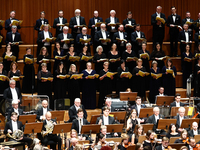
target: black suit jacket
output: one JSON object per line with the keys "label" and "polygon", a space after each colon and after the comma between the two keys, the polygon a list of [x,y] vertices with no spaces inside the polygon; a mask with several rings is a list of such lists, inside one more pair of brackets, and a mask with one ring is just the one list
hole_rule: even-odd
{"label": "black suit jacket", "polygon": [[[109,24],[111,22],[110,17],[105,20],[106,24],[107,30],[108,31],[112,30],[111,29],[111,26],[108,26],[107,24]],[[119,23],[119,19],[115,17],[115,23]],[[119,25],[115,26],[115,30],[118,30],[118,26]]]}
{"label": "black suit jacket", "polygon": [[156,146],[156,150],[162,150],[162,145],[158,145],[160,146]]}
{"label": "black suit jacket", "polygon": [[[45,42],[42,42],[43,39],[44,41],[44,32],[42,31],[43,32],[39,32],[37,41],[39,49],[43,47]],[[51,37],[52,39],[52,33],[48,31],[50,39]],[[51,47],[51,42],[50,45]]]}
{"label": "black suit jacket", "polygon": [[[191,131],[188,131],[188,137],[194,137],[194,133],[193,130],[189,130]],[[199,133],[197,134],[200,134],[200,130],[196,131]]]}
{"label": "black suit jacket", "polygon": [[[115,124],[115,120],[114,117],[109,116],[109,124]],[[104,125],[104,123],[103,116],[101,116],[97,118],[96,124],[98,124],[100,119],[102,119],[102,125]]]}
{"label": "black suit jacket", "polygon": [[[133,109],[135,109],[137,113],[138,118],[139,117],[137,105],[132,105],[131,107],[131,111]],[[146,106],[145,105],[141,105],[141,108],[146,108]]]}
{"label": "black suit jacket", "polygon": [[[153,131],[155,131],[157,127],[157,123],[155,119],[155,115],[154,114],[147,119],[147,123],[149,123],[154,124],[153,129]],[[164,116],[160,114],[159,115],[159,119],[164,118]]]}
{"label": "black suit jacket", "polygon": [[[20,33],[16,32],[15,35],[14,41],[13,40],[12,36],[12,32],[8,32],[6,36],[6,40],[5,41],[7,45],[10,41],[12,44],[12,42],[17,42],[21,41],[21,37]],[[15,44],[15,46],[16,46],[16,45]]]}
{"label": "black suit jacket", "polygon": [[[100,27],[97,27],[97,30],[94,29],[96,28],[91,26],[94,25],[95,25],[95,18],[94,17],[89,20],[88,28],[91,29],[91,34],[92,38],[94,38],[95,32],[96,31],[96,32],[100,30]],[[97,17],[97,22],[103,22],[103,19],[101,17]]]}
{"label": "black suit jacket", "polygon": [[[97,45],[101,45],[102,44],[100,40],[98,39],[103,38],[101,30],[99,32],[98,30],[95,34],[95,41]],[[105,31],[106,35],[106,38],[110,38],[110,33],[107,31]]]}
{"label": "black suit jacket", "polygon": [[[68,112],[69,118],[70,118],[68,122],[71,122],[78,117],[77,114],[77,112],[75,106],[74,105],[70,107]],[[86,120],[87,118],[87,113],[83,105],[82,105],[79,107],[83,109],[84,117]]]}
{"label": "black suit jacket", "polygon": [[[179,114],[173,118],[176,119],[177,119],[176,125],[177,129],[181,127],[180,123],[180,119]],[[185,116],[184,115],[184,119],[187,119],[189,117]]]}
{"label": "black suit jacket", "polygon": [[[72,17],[70,20],[69,26],[72,30],[72,34],[75,33],[77,33],[78,28],[74,28],[74,25],[77,25],[76,18],[77,17]],[[80,25],[86,25],[85,20],[85,18],[81,16],[79,18]]]}
{"label": "black suit jacket", "polygon": [[69,149],[69,150],[73,150],[73,146],[72,145]]}
{"label": "black suit jacket", "polygon": [[[11,115],[13,111],[14,113],[14,109],[13,106],[10,110],[9,108],[7,119],[9,122],[11,119]],[[19,108],[18,109],[19,116],[22,115],[23,115],[23,110]]]}
{"label": "black suit jacket", "polygon": [[[176,107],[176,102],[175,101],[171,103],[170,106],[171,107]],[[184,103],[180,102],[180,106],[184,106]]]}
{"label": "black suit jacket", "polygon": [[[136,44],[138,43],[136,39],[138,37],[136,31],[132,33],[131,36],[131,41]],[[144,33],[140,31],[140,38],[145,38],[146,40],[145,34]]]}
{"label": "black suit jacket", "polygon": [[[60,23],[59,17],[54,19],[53,28],[57,29],[56,30],[56,38],[58,35],[59,34],[63,32],[62,28],[60,31],[60,26],[57,26],[58,23]],[[67,19],[63,18],[62,20],[62,24],[63,24],[67,23]]]}
{"label": "black suit jacket", "polygon": [[131,21],[131,25],[133,26],[137,24],[136,23],[135,19],[132,19],[132,17],[129,21],[127,17],[125,20],[124,19],[122,25],[123,23],[125,31],[128,35],[128,38],[126,39],[131,40],[131,33],[133,33],[135,28],[134,26],[134,28],[126,27],[125,25],[130,23],[128,22]]}
{"label": "black suit jacket", "polygon": [[[37,115],[36,118],[37,119],[41,121],[40,118],[40,116],[43,116],[43,107],[40,107],[42,108],[37,109],[36,114]],[[47,111],[53,111],[51,109],[47,108]]]}
{"label": "black suit jacket", "polygon": [[[37,19],[39,20],[36,20],[36,24],[34,28],[36,30],[39,32],[41,32],[40,28],[42,24],[42,23],[41,19]],[[48,20],[44,18],[44,24],[49,24]]]}
{"label": "black suit jacket", "polygon": [[200,43],[199,37],[199,33],[197,31],[194,35],[194,40],[196,45],[198,45],[199,41]]}
{"label": "black suit jacket", "polygon": [[[5,100],[6,100],[11,103],[13,99],[12,97],[12,93],[11,92],[10,87],[6,89],[5,88],[3,96]],[[20,91],[19,88],[15,87],[18,97],[18,99],[20,100],[20,104],[21,102],[22,96]]]}
{"label": "black suit jacket", "polygon": [[[83,43],[79,42],[80,38],[83,38],[83,34],[81,33],[76,36],[76,41],[78,48],[77,46],[77,51],[78,53],[82,52],[82,50],[85,45],[86,44],[81,44]],[[88,48],[87,52],[88,50],[90,53],[90,45],[94,44],[92,42],[92,40],[86,45]],[[91,38],[91,35],[86,34],[87,38],[87,39]]]}
{"label": "black suit jacket", "polygon": [[178,15],[176,15],[175,23],[173,22],[173,18],[171,14],[169,17],[168,15],[167,23],[168,28],[169,27],[171,28],[169,30],[169,34],[176,35],[174,34],[178,34],[179,30],[177,27],[171,27],[169,26],[171,25],[169,24],[177,25],[181,25],[181,17]]}
{"label": "black suit jacket", "polygon": [[[114,112],[115,110],[115,109],[112,105],[111,108],[110,112]],[[102,108],[102,113],[103,115],[103,110],[105,106],[103,107]]]}
{"label": "black suit jacket", "polygon": [[[179,32],[179,42],[181,42],[181,40],[186,41],[185,32],[184,30],[183,30]],[[189,37],[189,41],[192,41],[192,32],[188,31]]]}
{"label": "black suit jacket", "polygon": [[[187,21],[187,19],[185,18],[183,19],[182,20],[182,27]],[[194,25],[193,24],[189,26],[189,29],[191,29],[191,32],[194,28]],[[190,22],[194,22],[194,20],[192,19],[190,19]]]}
{"label": "black suit jacket", "polygon": [[[75,129],[77,132],[78,134],[79,132],[79,124],[77,119],[75,119],[72,121],[72,125],[71,129]],[[85,125],[90,124],[84,117],[83,120],[83,125]]]}
{"label": "black suit jacket", "polygon": [[[7,131],[9,128],[12,132],[13,133],[12,125],[12,121],[11,120],[7,122],[4,129],[4,134],[5,134],[9,133]],[[18,129],[19,129],[23,131],[23,127],[24,127],[22,123],[23,122],[17,121]]]}
{"label": "black suit jacket", "polygon": [[[199,30],[199,26],[198,28],[195,24],[194,27],[195,32],[198,32]],[[197,23],[199,23],[200,21],[198,18],[197,20],[194,21]]]}
{"label": "black suit jacket", "polygon": [[[120,44],[116,39],[116,38],[120,38],[119,33],[120,32],[116,32],[115,34],[114,32],[113,39],[113,43],[116,43],[118,46],[119,48]],[[125,40],[128,40],[128,37],[126,32],[122,32]],[[124,42],[124,44],[125,44],[125,43]]]}
{"label": "black suit jacket", "polygon": [[[63,33],[59,33],[61,34],[58,34],[56,41],[60,43],[60,44],[62,48],[64,44],[65,43],[60,41],[64,39]],[[69,39],[74,37],[69,33],[67,33],[67,38]],[[70,47],[71,44],[75,42],[74,41],[70,41],[70,43],[68,43],[68,47]]]}
{"label": "black suit jacket", "polygon": [[[11,32],[11,27],[10,26],[11,22],[10,18],[6,20],[5,23],[5,30],[7,30],[7,32]],[[17,26],[17,29],[21,29],[21,26]],[[13,20],[15,20],[20,21],[17,19],[13,18]]]}

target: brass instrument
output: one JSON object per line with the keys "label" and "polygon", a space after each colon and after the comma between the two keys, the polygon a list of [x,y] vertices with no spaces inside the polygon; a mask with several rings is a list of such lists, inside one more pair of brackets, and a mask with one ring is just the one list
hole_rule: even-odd
{"label": "brass instrument", "polygon": [[22,131],[18,129],[19,130],[15,130],[11,136],[10,133],[7,133],[7,137],[11,138],[17,141],[19,141],[23,136],[23,131]]}
{"label": "brass instrument", "polygon": [[51,121],[47,121],[49,122],[45,125],[46,131],[42,130],[41,135],[42,133],[43,138],[44,137],[50,133],[52,133],[54,128],[54,125],[52,120],[49,120]]}

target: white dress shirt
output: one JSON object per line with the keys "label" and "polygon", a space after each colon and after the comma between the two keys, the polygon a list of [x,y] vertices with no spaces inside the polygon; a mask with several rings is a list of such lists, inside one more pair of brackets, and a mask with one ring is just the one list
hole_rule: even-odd
{"label": "white dress shirt", "polygon": [[109,125],[109,116],[107,117],[103,115],[104,126],[105,125]]}
{"label": "white dress shirt", "polygon": [[162,94],[160,93],[159,93],[159,96],[164,96],[163,92]]}
{"label": "white dress shirt", "polygon": [[[98,21],[98,19],[94,19],[95,25]],[[95,27],[95,30],[97,30],[97,27]]]}
{"label": "white dress shirt", "polygon": [[79,17],[78,15],[76,18],[77,25],[80,26],[80,22]]}
{"label": "white dress shirt", "polygon": [[[110,23],[115,24],[115,18],[114,17],[110,17]],[[111,28],[112,30],[116,28],[114,27],[113,25]]]}
{"label": "white dress shirt", "polygon": [[43,26],[44,23],[44,19],[41,18],[41,22]]}
{"label": "white dress shirt", "polygon": [[158,121],[159,117],[159,115],[156,116],[155,114],[155,118],[156,122]]}
{"label": "white dress shirt", "polygon": [[75,105],[74,105],[76,109],[77,112],[80,107],[78,107]]}
{"label": "white dress shirt", "polygon": [[18,107],[17,109],[13,108],[14,109],[14,113],[15,112],[19,115]]}
{"label": "white dress shirt", "polygon": [[79,135],[81,133],[81,129],[83,124],[83,118],[78,118],[79,128]]}
{"label": "white dress shirt", "polygon": [[180,123],[180,127],[182,123],[182,121],[184,118],[185,117],[181,117],[179,114]]}
{"label": "white dress shirt", "polygon": [[185,31],[186,42],[189,42],[189,35],[188,31]]}
{"label": "white dress shirt", "polygon": [[190,22],[190,18],[186,18],[186,21]]}
{"label": "white dress shirt", "polygon": [[16,19],[11,18],[10,19],[12,25],[12,22]]}
{"label": "white dress shirt", "polygon": [[174,17],[174,15],[172,16],[174,24],[176,19],[176,13]]}
{"label": "white dress shirt", "polygon": [[139,33],[137,30],[136,33],[139,39],[140,38],[141,38],[140,30]]}
{"label": "white dress shirt", "polygon": [[159,15],[156,11],[157,16],[161,18],[161,14],[159,12]]}
{"label": "white dress shirt", "polygon": [[12,96],[13,101],[14,100],[18,100],[18,97],[17,92],[15,88],[10,88]]}
{"label": "white dress shirt", "polygon": [[198,130],[194,131],[196,130],[193,130],[193,134],[196,135],[198,135]]}
{"label": "white dress shirt", "polygon": [[176,107],[180,107],[180,102],[174,102],[176,103]]}
{"label": "white dress shirt", "polygon": [[[63,49],[68,49],[68,44],[64,43],[63,45]],[[62,33],[64,34],[63,35],[64,39],[62,40],[66,40],[67,38],[67,34]]]}
{"label": "white dress shirt", "polygon": [[[48,31],[46,31],[48,32],[44,31],[44,39],[49,38],[50,38],[49,35]],[[44,44],[45,46],[49,46],[50,44],[50,42],[45,42]]]}
{"label": "white dress shirt", "polygon": [[[61,18],[60,16],[59,19],[60,24],[62,24],[63,20],[62,16]],[[62,26],[60,26],[60,30],[62,30]]]}
{"label": "white dress shirt", "polygon": [[18,129],[17,121],[14,122],[12,119],[12,128],[13,134],[15,130],[19,130]]}
{"label": "white dress shirt", "polygon": [[139,117],[141,106],[141,105],[137,105],[138,115]]}
{"label": "white dress shirt", "polygon": [[193,150],[193,146],[192,148],[189,144],[189,150]]}

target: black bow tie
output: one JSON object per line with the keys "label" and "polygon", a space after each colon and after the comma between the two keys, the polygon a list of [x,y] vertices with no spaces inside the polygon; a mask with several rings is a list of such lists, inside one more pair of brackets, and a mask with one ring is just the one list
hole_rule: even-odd
{"label": "black bow tie", "polygon": [[98,19],[98,17],[94,17],[94,19]]}
{"label": "black bow tie", "polygon": [[177,16],[173,14],[172,14],[172,16]]}
{"label": "black bow tie", "polygon": [[185,33],[188,33],[188,31],[185,31]]}
{"label": "black bow tie", "polygon": [[15,33],[11,33],[14,34],[15,36]]}
{"label": "black bow tie", "polygon": [[84,35],[82,36],[86,36],[88,35]]}

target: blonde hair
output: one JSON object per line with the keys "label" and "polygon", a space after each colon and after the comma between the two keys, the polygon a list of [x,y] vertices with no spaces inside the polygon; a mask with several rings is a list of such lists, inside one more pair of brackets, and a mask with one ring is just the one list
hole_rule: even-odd
{"label": "blonde hair", "polygon": [[71,67],[74,66],[76,70],[76,65],[75,64],[71,64],[69,69],[70,73],[72,71]]}

